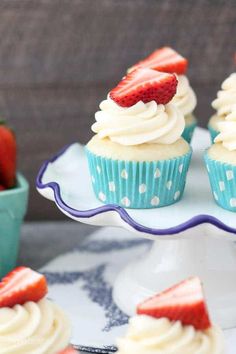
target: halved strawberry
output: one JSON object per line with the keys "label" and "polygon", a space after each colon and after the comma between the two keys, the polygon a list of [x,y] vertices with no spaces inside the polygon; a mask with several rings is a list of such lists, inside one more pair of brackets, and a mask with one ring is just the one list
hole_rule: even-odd
{"label": "halved strawberry", "polygon": [[41,274],[34,271],[29,268],[25,267],[18,267],[4,277],[0,283],[0,307],[12,307],[18,304],[22,305],[28,301],[38,302],[40,300],[47,294],[47,285],[46,278]]}
{"label": "halved strawberry", "polygon": [[192,325],[198,330],[204,330],[210,327],[211,325],[208,312],[203,293],[201,282],[198,277],[192,277],[165,291],[153,297],[146,300],[137,307],[137,314],[143,314],[158,318],[165,317],[172,321],[181,321],[183,325]]}
{"label": "halved strawberry", "polygon": [[65,349],[57,353],[58,354],[79,354],[79,352],[72,347],[70,347],[72,346],[68,347]]}
{"label": "halved strawberry", "polygon": [[177,52],[171,48],[169,47],[164,47],[154,51],[154,52],[145,59],[141,61],[140,61],[129,69],[128,72],[132,71],[140,67],[144,67],[156,70],[170,73],[183,74],[185,73],[187,69],[188,63],[187,59],[182,56]]}
{"label": "halved strawberry", "polygon": [[16,143],[15,136],[11,130],[6,126],[1,124],[0,127],[0,184],[1,184],[6,188],[10,188],[15,186],[16,180]]}
{"label": "halved strawberry", "polygon": [[133,105],[139,101],[143,101],[145,103],[149,102],[153,100],[160,104],[165,104],[169,102],[172,98],[176,92],[177,84],[178,82],[176,76],[172,74],[164,73],[149,69],[145,68],[140,68],[135,70],[123,78],[119,84],[115,88],[111,90],[110,95],[111,99],[115,101],[119,105],[123,107],[129,107]]}

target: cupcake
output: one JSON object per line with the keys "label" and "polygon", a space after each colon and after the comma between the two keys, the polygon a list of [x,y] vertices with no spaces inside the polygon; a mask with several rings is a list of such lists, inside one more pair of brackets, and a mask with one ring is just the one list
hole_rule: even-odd
{"label": "cupcake", "polygon": [[54,354],[67,348],[71,334],[71,327],[68,318],[60,308],[54,303],[46,298],[47,290],[47,284],[44,276],[26,267],[19,267],[7,275],[0,283],[0,353],[16,354],[14,353],[31,354],[37,353],[44,354]]}
{"label": "cupcake", "polygon": [[208,124],[208,128],[211,136],[211,140],[213,144],[215,138],[219,133],[219,127],[218,123],[222,122],[224,121],[226,116],[231,112],[231,107],[236,104],[236,73],[232,73],[222,84],[221,89],[217,94],[217,98],[212,102],[212,106],[216,111],[216,112],[210,119]]}
{"label": "cupcake", "polygon": [[176,91],[177,81],[175,75],[144,68],[140,68],[131,72],[109,93],[107,99],[100,104],[100,111],[95,114],[96,123],[91,128],[97,134],[87,143],[86,150],[93,187],[95,194],[100,201],[107,204],[115,204],[129,208],[154,208],[169,205],[181,199],[184,190],[187,172],[191,157],[191,149],[188,143],[181,137],[185,124],[182,112],[174,105],[169,103]]}
{"label": "cupcake", "polygon": [[[217,126],[219,133],[214,140],[215,143],[209,148],[204,157],[208,173],[213,196],[217,204],[223,208],[231,211],[236,212],[236,101],[226,108],[228,113]],[[232,76],[227,80],[231,81]],[[236,81],[236,74],[234,74],[235,79]],[[221,95],[222,100],[224,95]]]}
{"label": "cupcake", "polygon": [[199,278],[195,277],[183,282],[152,298],[148,299],[137,307],[137,315],[130,319],[129,324],[128,331],[125,337],[117,340],[118,350],[117,354],[150,354],[154,353],[167,354],[225,354],[225,346],[222,332],[218,326],[211,324],[201,285]]}
{"label": "cupcake", "polygon": [[132,66],[128,71],[129,72],[140,67],[144,67],[164,72],[175,73],[177,77],[178,81],[177,91],[171,102],[177,106],[181,111],[185,118],[185,128],[182,135],[185,140],[190,143],[191,141],[194,130],[197,125],[197,121],[193,113],[197,103],[196,96],[194,92],[189,83],[188,79],[185,75],[187,69],[188,61],[173,49],[169,47],[164,47],[154,51],[154,52],[145,59]]}

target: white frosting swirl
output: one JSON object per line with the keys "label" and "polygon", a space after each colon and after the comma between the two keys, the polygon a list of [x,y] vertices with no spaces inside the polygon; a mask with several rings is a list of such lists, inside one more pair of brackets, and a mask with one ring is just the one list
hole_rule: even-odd
{"label": "white frosting swirl", "polygon": [[140,101],[131,107],[125,108],[118,105],[108,97],[107,100],[102,101],[100,105],[101,111],[98,111],[95,115],[96,123],[93,124],[92,129],[101,139],[108,138],[112,141],[124,145],[137,145],[147,143],[172,144],[180,138],[185,126],[184,116],[173,104],[159,105],[154,101],[146,103]]}
{"label": "white frosting swirl", "polygon": [[231,113],[232,107],[232,106],[236,104],[236,73],[233,73],[223,82],[221,88],[223,89],[219,91],[218,90],[217,97],[212,103],[212,107],[217,110],[217,115],[225,117],[226,116],[230,113]]}
{"label": "white frosting swirl", "polygon": [[139,315],[134,317],[130,320],[128,332],[126,337],[118,340],[118,354],[198,354],[225,354],[223,335],[221,331],[218,327],[212,327],[208,330],[204,331],[196,331],[193,326],[183,326],[180,321],[172,322],[165,318],[157,319],[143,315]]}
{"label": "white frosting swirl", "polygon": [[188,78],[184,75],[181,75],[177,76],[178,81],[177,90],[175,95],[170,102],[171,103],[175,104],[183,114],[185,116],[191,113],[192,113],[196,106],[197,102],[196,96],[194,92],[189,83],[189,82]]}
{"label": "white frosting swirl", "polygon": [[0,354],[55,354],[56,352],[66,348],[69,343],[71,332],[71,328],[68,320],[64,313],[53,303],[47,299],[43,299],[37,303],[28,302],[22,306],[21,305],[17,305],[12,308],[0,308]]}
{"label": "white frosting swirl", "polygon": [[224,120],[225,121],[218,122],[217,124],[220,134],[218,134],[214,141],[215,142],[221,142],[224,147],[230,151],[236,151],[236,104],[231,106],[231,113],[227,114]]}

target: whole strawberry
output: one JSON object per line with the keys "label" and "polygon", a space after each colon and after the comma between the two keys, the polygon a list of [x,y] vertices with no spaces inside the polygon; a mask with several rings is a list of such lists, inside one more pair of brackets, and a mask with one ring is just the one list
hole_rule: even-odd
{"label": "whole strawberry", "polygon": [[17,152],[15,134],[5,125],[1,124],[0,127],[0,184],[3,188],[1,189],[6,189],[14,187],[16,183],[16,156]]}

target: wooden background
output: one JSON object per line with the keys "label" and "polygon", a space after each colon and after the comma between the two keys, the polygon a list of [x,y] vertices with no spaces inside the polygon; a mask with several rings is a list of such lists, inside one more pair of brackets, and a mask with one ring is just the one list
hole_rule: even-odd
{"label": "wooden background", "polygon": [[211,112],[210,104],[222,80],[235,69],[232,58],[236,48],[236,1],[203,0],[40,0],[0,0],[0,112],[15,129],[18,137],[19,153],[19,167],[31,183],[31,191],[29,219],[58,219],[63,217],[52,204],[40,197],[34,189],[35,177],[42,162],[66,144],[78,140],[84,143],[91,137],[90,127],[99,103],[106,95],[107,91],[122,77],[127,67],[148,54],[159,46],[170,45],[188,57],[190,62],[189,76],[192,84],[198,95],[198,106],[196,112],[201,126],[205,126]]}

